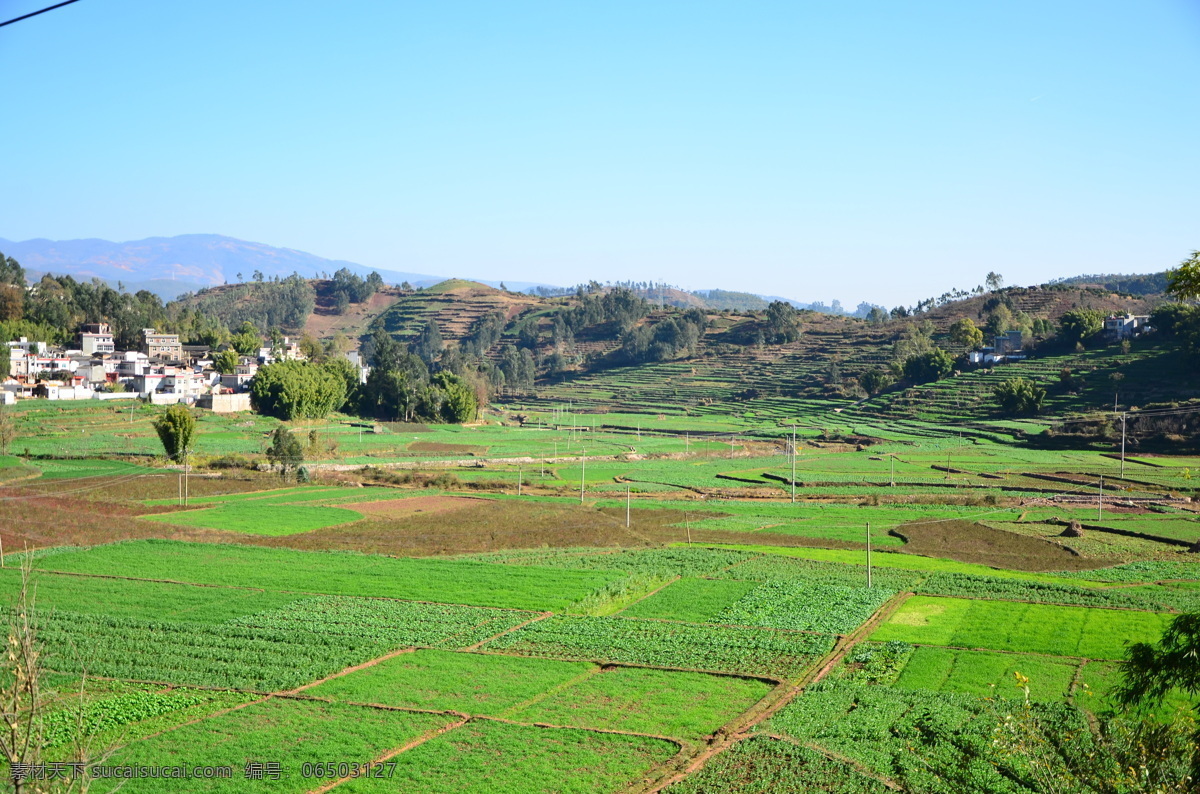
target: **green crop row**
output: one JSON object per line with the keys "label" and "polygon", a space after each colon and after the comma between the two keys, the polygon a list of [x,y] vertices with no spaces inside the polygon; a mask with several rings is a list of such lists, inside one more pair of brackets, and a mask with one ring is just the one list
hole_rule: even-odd
{"label": "green crop row", "polygon": [[704,670],[781,678],[795,677],[817,656],[832,648],[832,639],[826,636],[764,629],[722,627],[624,618],[554,616],[531,624],[488,643],[485,649],[535,656]]}
{"label": "green crop row", "polygon": [[754,736],[735,744],[729,749],[715,756],[700,770],[666,789],[666,794],[777,794],[781,792],[837,792],[841,794],[884,794],[890,790],[883,784],[854,770],[851,766],[831,760],[812,750],[784,740],[761,736]]}
{"label": "green crop row", "polygon": [[833,634],[849,633],[868,619],[882,604],[895,595],[894,591],[881,588],[850,587],[795,581],[777,581],[762,583],[717,615],[714,622],[793,630],[811,631]]}

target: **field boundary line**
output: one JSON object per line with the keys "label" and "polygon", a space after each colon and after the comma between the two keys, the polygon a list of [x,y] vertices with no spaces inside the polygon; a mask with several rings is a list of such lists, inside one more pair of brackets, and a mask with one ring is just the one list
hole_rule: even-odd
{"label": "field boundary line", "polygon": [[[386,752],[368,762],[369,765],[385,763],[394,757],[464,725],[472,720],[468,717],[428,731],[398,748]],[[323,794],[342,784],[358,777],[358,775],[343,777],[314,789],[309,789],[309,794]]]}
{"label": "field boundary line", "polygon": [[818,682],[828,675],[834,668],[848,653],[852,648],[865,639],[877,628],[897,611],[915,593],[909,592],[903,592],[894,596],[886,602],[866,621],[849,634],[844,636],[825,665],[808,681],[803,683],[799,688]]}
{"label": "field boundary line", "polygon": [[545,619],[554,615],[554,613],[547,611],[539,614],[534,617],[514,626],[509,627],[494,635],[472,645],[462,649],[462,651],[469,652],[478,651],[482,646],[495,640],[505,635],[519,630],[531,624]]}
{"label": "field boundary line", "polygon": [[294,695],[327,682],[374,666],[395,657],[406,654],[415,652],[416,646],[405,647],[356,665],[351,666],[320,679],[290,690],[284,690],[272,694],[287,695]]}
{"label": "field boundary line", "polygon": [[[251,701],[197,717],[171,726],[145,736],[142,736],[120,745],[115,749],[122,749],[136,743],[149,740],[172,732],[184,727],[199,723],[209,719],[217,718],[241,709],[267,702],[276,697],[273,693]],[[237,691],[242,690],[209,690],[222,692]]]}
{"label": "field boundary line", "polygon": [[826,676],[853,646],[914,594],[910,592],[896,594],[853,632],[838,638],[831,650],[821,657],[795,683],[782,683],[757,704],[728,723],[714,735],[715,741],[695,756],[679,771],[660,780],[650,788],[629,790],[654,794],[694,773],[716,755],[748,737],[753,728],[770,718],[803,692],[804,688]]}
{"label": "field boundary line", "polygon": [[651,597],[672,584],[683,579],[683,575],[677,575],[657,587],[626,605],[616,612],[612,613],[609,617],[616,617],[635,605]]}
{"label": "field boundary line", "polygon": [[894,781],[876,772],[861,762],[857,760],[812,742],[802,742],[784,735],[766,732],[754,735],[764,736],[808,749],[842,765],[849,767],[862,776],[876,780],[890,789],[898,791],[904,791],[903,787]]}
{"label": "field boundary line", "polygon": [[[747,557],[737,561],[729,565],[719,569],[712,573],[717,574],[729,572],[735,568],[750,562],[751,561],[769,556],[764,553],[751,554]],[[701,578],[711,578],[713,574],[709,574]]]}
{"label": "field boundary line", "polygon": [[552,687],[528,700],[515,704],[504,710],[497,716],[506,719],[519,712],[589,679],[603,672],[603,667],[595,664],[591,669],[586,670],[575,676]]}
{"label": "field boundary line", "polygon": [[549,730],[573,730],[604,734],[644,738],[650,738],[670,743],[680,747],[686,747],[688,742],[677,737],[616,729],[598,728],[535,722],[525,722],[497,716],[481,715],[473,715],[471,720],[496,722],[523,727],[531,727]]}
{"label": "field boundary line", "polygon": [[469,652],[478,654],[565,661],[587,662],[606,667],[613,667],[658,670],[672,672],[686,672],[761,681],[775,685],[786,683],[786,677],[763,673],[758,674],[732,671],[647,664],[592,657],[569,657],[541,655],[515,652],[511,649],[494,650],[481,649]]}

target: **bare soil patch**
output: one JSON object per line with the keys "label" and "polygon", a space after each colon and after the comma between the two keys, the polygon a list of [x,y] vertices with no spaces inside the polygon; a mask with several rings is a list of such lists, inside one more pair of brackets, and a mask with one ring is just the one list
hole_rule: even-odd
{"label": "bare soil patch", "polygon": [[1079,557],[1060,544],[1048,540],[1022,535],[964,520],[953,520],[934,523],[914,523],[901,526],[892,532],[907,542],[900,552],[933,557],[939,557],[1022,571],[1085,570],[1111,565],[1111,561]]}
{"label": "bare soil patch", "polygon": [[353,509],[371,518],[402,518],[425,513],[442,513],[458,511],[479,506],[491,500],[472,497],[433,495],[352,504]]}

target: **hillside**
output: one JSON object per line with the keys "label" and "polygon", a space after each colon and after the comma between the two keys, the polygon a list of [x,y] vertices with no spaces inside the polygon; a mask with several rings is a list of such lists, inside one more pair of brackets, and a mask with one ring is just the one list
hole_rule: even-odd
{"label": "hillside", "polygon": [[517,317],[553,304],[557,300],[536,297],[524,293],[503,291],[481,283],[452,278],[422,290],[404,293],[369,322],[370,330],[382,328],[402,340],[409,340],[415,337],[428,322],[435,322],[445,341],[459,341],[466,336],[475,322],[489,313],[502,312],[509,324]]}

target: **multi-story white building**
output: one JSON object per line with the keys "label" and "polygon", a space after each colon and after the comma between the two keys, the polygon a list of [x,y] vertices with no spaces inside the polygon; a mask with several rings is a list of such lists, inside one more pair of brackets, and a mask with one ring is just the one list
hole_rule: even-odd
{"label": "multi-story white building", "polygon": [[78,335],[79,346],[82,353],[89,356],[114,353],[115,349],[114,337],[110,325],[105,323],[84,324]]}

